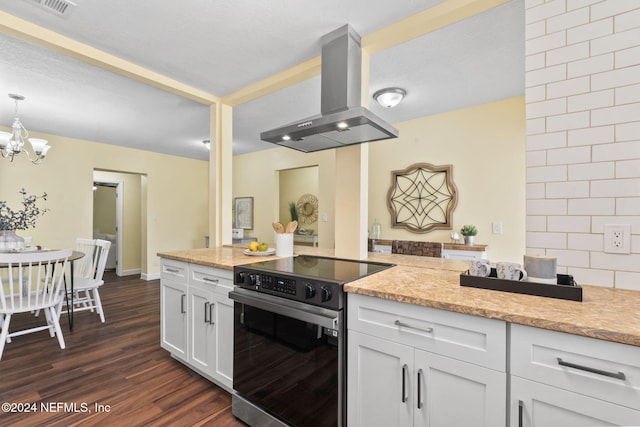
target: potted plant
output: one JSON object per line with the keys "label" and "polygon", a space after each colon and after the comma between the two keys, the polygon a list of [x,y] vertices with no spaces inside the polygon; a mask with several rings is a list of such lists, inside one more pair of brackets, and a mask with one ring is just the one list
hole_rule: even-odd
{"label": "potted plant", "polygon": [[291,217],[291,221],[297,221],[298,219],[298,214],[296,204],[295,202],[289,202],[289,208]]}
{"label": "potted plant", "polygon": [[465,245],[473,246],[474,242],[474,238],[477,234],[477,228],[473,225],[465,225],[460,229],[460,233],[463,235],[464,239]]}
{"label": "potted plant", "polygon": [[16,230],[25,230],[31,227],[35,227],[37,217],[45,213],[48,209],[42,209],[37,206],[37,200],[40,199],[46,200],[46,192],[42,196],[28,195],[24,188],[19,191],[23,198],[22,202],[23,208],[18,210],[14,210],[9,207],[6,201],[0,201],[0,250],[10,250],[19,248],[24,245],[24,239],[15,234]]}

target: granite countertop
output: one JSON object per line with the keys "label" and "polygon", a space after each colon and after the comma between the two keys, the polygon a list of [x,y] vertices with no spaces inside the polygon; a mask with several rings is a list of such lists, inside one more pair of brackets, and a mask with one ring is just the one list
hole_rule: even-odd
{"label": "granite countertop", "polygon": [[[404,255],[369,253],[367,261],[391,263],[397,266],[344,285],[348,292],[485,317],[530,326],[632,345],[640,347],[640,292],[583,285],[583,301],[579,302],[459,286],[459,274],[467,269],[468,261]],[[237,265],[279,258],[275,256],[248,256],[243,253],[247,245],[165,252],[157,253],[159,257],[230,270]],[[294,246],[294,255],[304,254],[334,257],[333,250],[301,246]]]}

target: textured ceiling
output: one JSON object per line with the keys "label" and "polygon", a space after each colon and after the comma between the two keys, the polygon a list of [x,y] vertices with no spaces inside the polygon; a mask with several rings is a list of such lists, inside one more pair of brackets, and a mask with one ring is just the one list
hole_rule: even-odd
{"label": "textured ceiling", "polygon": [[[0,0],[0,10],[90,45],[217,96],[223,96],[318,55],[321,36],[347,23],[364,36],[442,1],[408,0],[393,2],[382,0],[335,0],[321,1],[284,0],[277,2],[225,0],[210,1],[192,0],[173,2],[112,0],[107,2],[78,0],[79,6],[66,16],[61,17],[37,7],[32,0]],[[209,107],[3,34],[0,39],[0,125],[9,126],[14,105],[3,93],[20,93],[28,98],[20,104],[19,114],[26,127],[31,130],[201,159],[209,158],[200,141],[209,137]],[[513,0],[501,6],[371,56],[370,92],[391,85],[407,89],[408,96],[398,108],[390,110],[371,104],[373,111],[391,123],[524,94],[524,9],[523,0]],[[298,84],[234,107],[234,155],[273,147],[258,140],[261,131],[320,112],[320,78],[315,77]]]}

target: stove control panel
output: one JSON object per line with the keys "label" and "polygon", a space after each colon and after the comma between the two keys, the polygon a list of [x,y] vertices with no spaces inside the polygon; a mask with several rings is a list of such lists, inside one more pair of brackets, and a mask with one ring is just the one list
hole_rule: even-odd
{"label": "stove control panel", "polygon": [[343,292],[339,283],[317,280],[310,278],[297,277],[293,275],[279,274],[270,274],[253,270],[246,267],[238,266],[234,268],[234,284],[243,288],[249,289],[260,292],[327,308],[338,309],[343,308]]}

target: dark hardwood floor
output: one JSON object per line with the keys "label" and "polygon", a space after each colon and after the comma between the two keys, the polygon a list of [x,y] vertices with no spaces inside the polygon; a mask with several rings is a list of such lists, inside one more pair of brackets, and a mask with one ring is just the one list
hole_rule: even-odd
{"label": "dark hardwood floor", "polygon": [[[0,426],[25,426],[44,425],[51,426],[98,425],[157,426],[161,425],[182,426],[212,425],[219,426],[245,426],[231,414],[231,399],[229,394],[176,361],[160,346],[159,295],[159,281],[142,281],[138,276],[118,277],[113,273],[105,273],[105,284],[100,290],[107,323],[102,324],[98,315],[87,311],[76,313],[74,332],[69,332],[66,314],[60,318],[67,349],[61,350],[56,339],[50,337],[46,331],[14,338],[12,343],[6,345],[0,365],[0,403],[9,403],[9,410],[21,411],[17,413],[8,412],[5,404],[0,411]],[[14,316],[11,329],[36,322],[32,315],[23,314]]]}

